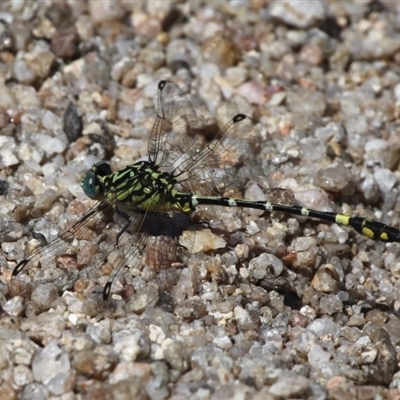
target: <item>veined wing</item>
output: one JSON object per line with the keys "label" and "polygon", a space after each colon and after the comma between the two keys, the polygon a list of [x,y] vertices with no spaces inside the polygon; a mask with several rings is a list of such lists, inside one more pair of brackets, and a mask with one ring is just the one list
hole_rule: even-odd
{"label": "veined wing", "polygon": [[243,158],[247,153],[241,148],[240,137],[247,137],[253,128],[253,123],[250,117],[243,114],[237,114],[231,121],[227,123],[203,149],[193,157],[183,160],[176,169],[174,175],[179,182],[187,191],[210,196],[218,194],[232,196],[242,191],[245,184],[249,177],[250,170],[245,165]]}
{"label": "veined wing", "polygon": [[161,168],[169,168],[168,172],[172,173],[186,191],[206,195],[227,194],[232,195],[241,191],[248,177],[248,171],[244,168],[239,174],[239,168],[243,167],[242,159],[247,152],[237,146],[237,142],[242,138],[246,138],[253,127],[252,119],[243,114],[238,114],[224,127],[216,133],[211,142],[204,146],[199,135],[200,128],[196,112],[188,96],[182,94],[180,88],[174,83],[167,81],[161,81],[158,85],[158,103],[157,116],[149,140],[149,160]]}
{"label": "veined wing", "polygon": [[44,266],[48,264],[58,255],[63,254],[68,248],[74,239],[87,240],[93,239],[94,234],[91,228],[97,215],[105,211],[113,205],[105,201],[99,203],[94,206],[66,230],[61,233],[58,237],[43,247],[39,247],[30,255],[18,263],[12,273],[12,279],[18,276],[24,269],[28,270],[32,267],[40,263]]}
{"label": "veined wing", "polygon": [[196,113],[191,102],[187,96],[182,94],[180,88],[174,83],[167,81],[160,81],[158,85],[157,112],[157,116],[150,135],[148,147],[149,160],[159,166],[172,167],[190,149],[194,147],[198,139],[196,133],[199,129],[199,125]]}

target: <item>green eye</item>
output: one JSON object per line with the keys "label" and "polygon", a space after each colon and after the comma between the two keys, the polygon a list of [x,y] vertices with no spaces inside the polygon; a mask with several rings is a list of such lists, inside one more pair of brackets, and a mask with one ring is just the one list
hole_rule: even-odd
{"label": "green eye", "polygon": [[103,162],[99,162],[94,165],[89,171],[81,182],[82,189],[87,196],[92,199],[98,199],[104,195],[104,186],[103,181],[101,178],[107,175],[111,174],[111,169],[108,163]]}

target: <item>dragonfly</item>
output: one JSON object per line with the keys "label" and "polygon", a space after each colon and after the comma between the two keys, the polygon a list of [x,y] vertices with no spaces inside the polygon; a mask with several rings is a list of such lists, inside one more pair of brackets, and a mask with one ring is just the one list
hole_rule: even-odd
{"label": "dragonfly", "polygon": [[43,248],[37,250],[17,264],[11,276],[16,277],[25,269],[44,258],[58,254],[66,248],[72,240],[85,234],[92,219],[98,214],[110,209],[121,217],[123,225],[116,238],[117,245],[126,231],[139,221],[134,237],[134,241],[127,250],[124,260],[116,265],[103,290],[104,301],[109,298],[114,280],[121,268],[140,254],[146,246],[150,235],[144,231],[146,224],[153,224],[157,215],[167,216],[171,213],[192,214],[200,205],[209,205],[225,207],[237,207],[261,210],[265,212],[276,212],[312,218],[333,223],[350,228],[370,239],[386,242],[400,242],[400,230],[381,222],[361,217],[316,210],[292,204],[285,204],[269,201],[253,201],[232,196],[243,184],[243,176],[237,168],[237,160],[233,155],[236,150],[230,139],[250,132],[254,126],[252,119],[244,114],[236,114],[206,145],[200,145],[200,126],[193,106],[187,95],[182,94],[178,86],[172,82],[163,80],[158,83],[157,114],[148,142],[148,159],[128,166],[114,173],[107,162],[101,161],[93,165],[81,182],[82,189],[88,197],[99,202],[72,226]]}

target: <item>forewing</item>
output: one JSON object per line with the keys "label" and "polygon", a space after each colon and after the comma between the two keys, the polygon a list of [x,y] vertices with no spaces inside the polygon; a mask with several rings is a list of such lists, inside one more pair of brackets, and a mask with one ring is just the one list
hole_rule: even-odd
{"label": "forewing", "polygon": [[188,152],[195,144],[199,126],[195,111],[188,97],[182,94],[178,86],[172,82],[166,81],[161,81],[158,86],[158,98],[157,115],[150,137],[148,147],[149,159],[157,165],[161,167],[171,167],[177,163],[184,154]]}

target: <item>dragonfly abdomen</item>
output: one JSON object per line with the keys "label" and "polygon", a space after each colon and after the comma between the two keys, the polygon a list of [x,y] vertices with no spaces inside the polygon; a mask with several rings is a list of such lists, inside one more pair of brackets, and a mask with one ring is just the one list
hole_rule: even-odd
{"label": "dragonfly abdomen", "polygon": [[290,214],[314,218],[335,223],[344,226],[349,227],[369,238],[375,240],[379,240],[385,242],[400,242],[400,231],[397,229],[380,222],[359,217],[349,216],[344,214],[313,210],[305,207],[261,201],[254,201],[224,197],[200,196],[193,195],[191,201],[194,208],[201,204],[208,205],[213,205],[231,207],[239,207],[263,210],[270,212],[282,212]]}

